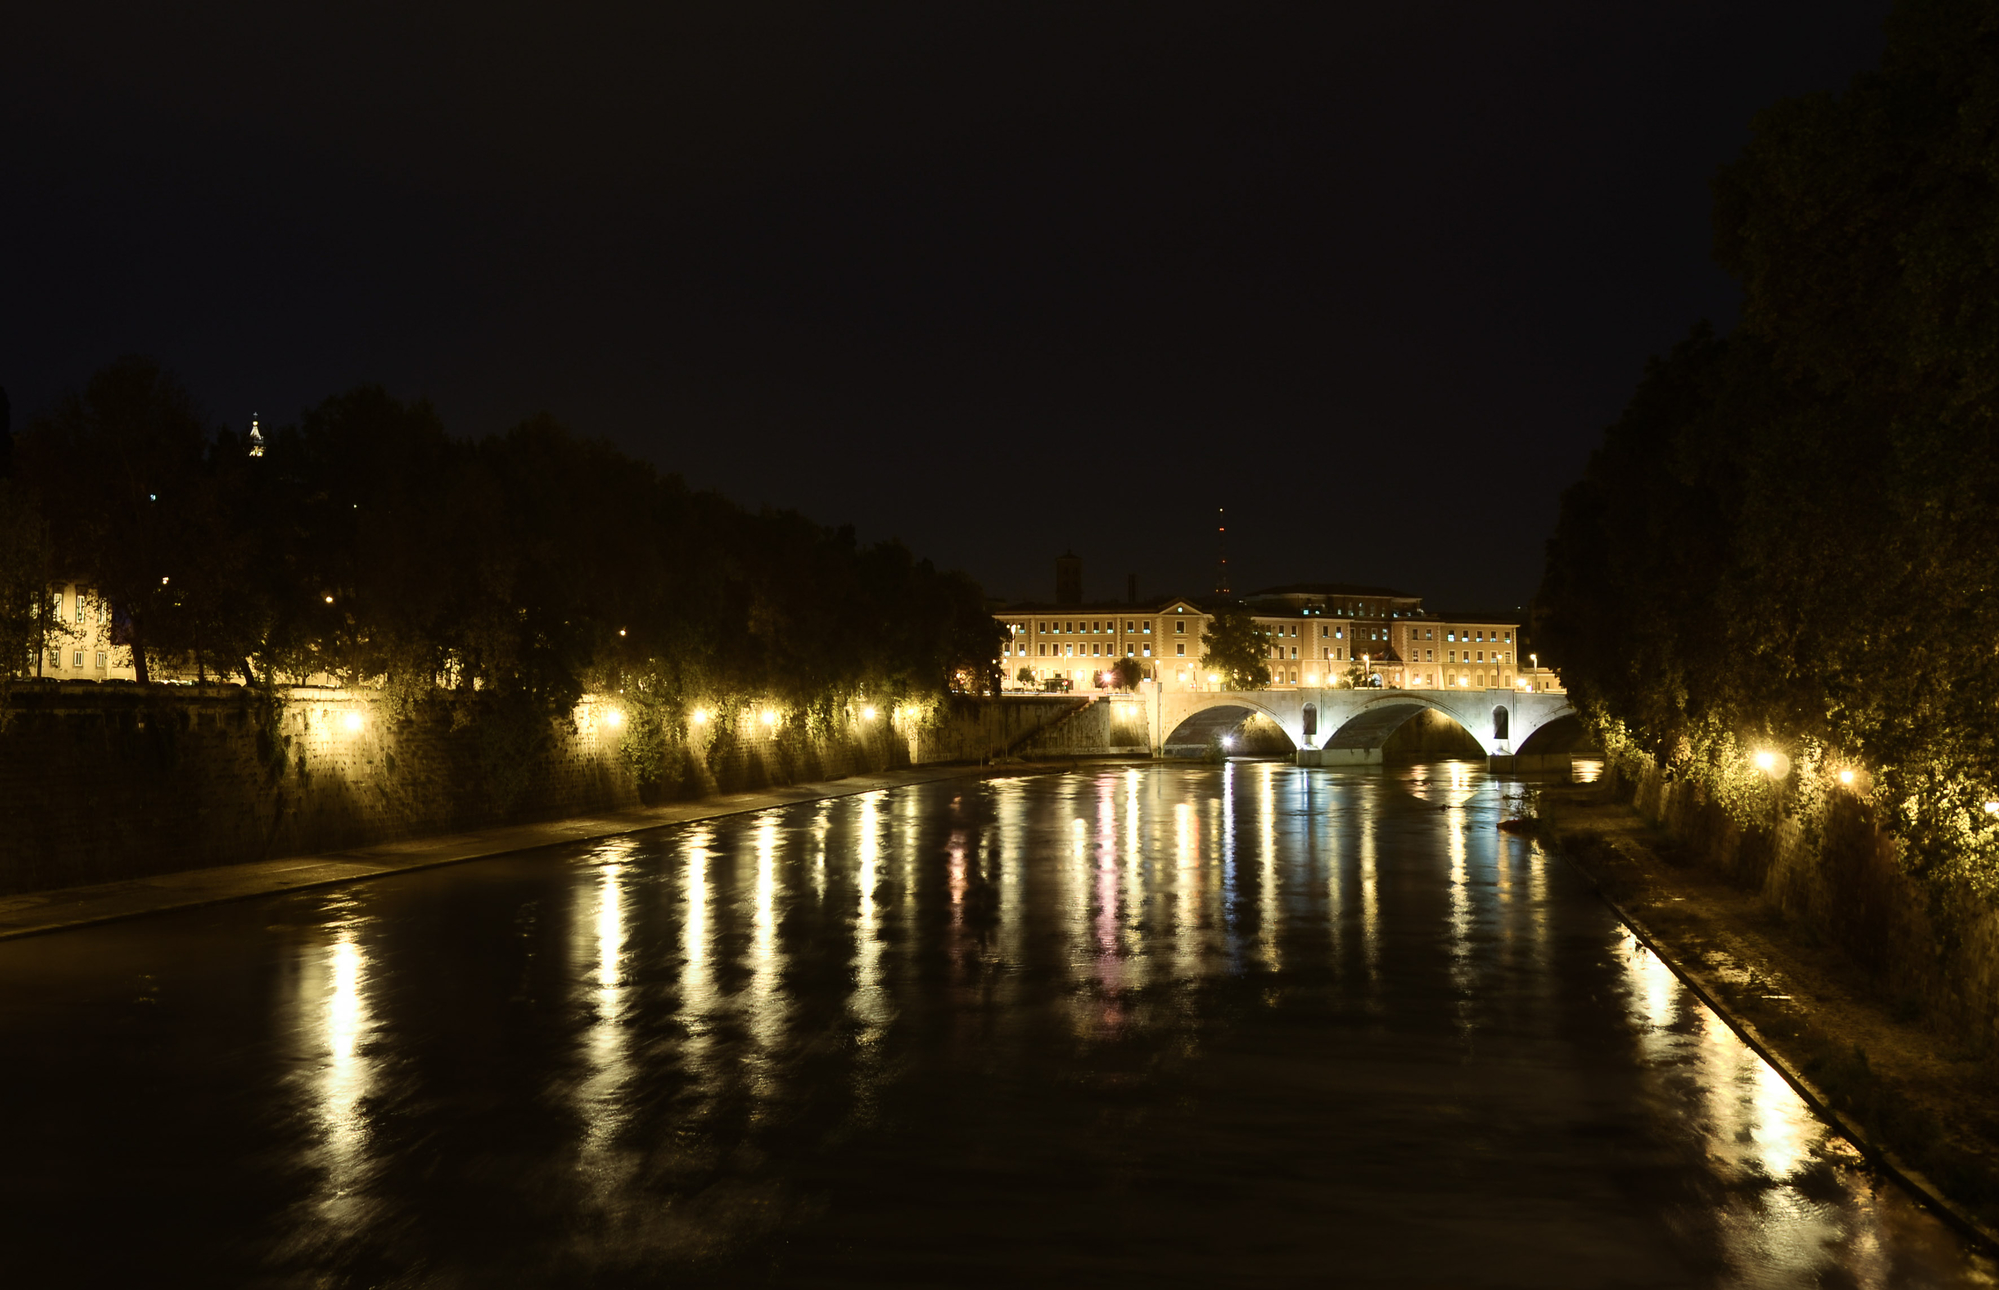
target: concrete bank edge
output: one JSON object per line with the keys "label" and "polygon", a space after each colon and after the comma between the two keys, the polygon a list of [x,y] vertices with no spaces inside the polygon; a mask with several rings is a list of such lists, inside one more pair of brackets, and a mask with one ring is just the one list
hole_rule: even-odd
{"label": "concrete bank edge", "polygon": [[1921,1171],[1907,1164],[1891,1149],[1871,1138],[1860,1126],[1837,1110],[1828,1096],[1765,1039],[1754,1023],[1734,1012],[1724,1001],[1724,997],[1701,972],[1667,949],[1667,942],[1608,893],[1568,842],[1578,835],[1550,827],[1548,840],[1562,857],[1589,881],[1593,890],[1626,928],[1720,1019],[1787,1082],[1825,1122],[1860,1151],[1865,1159],[1938,1213],[1953,1226],[1994,1253],[1999,1253],[1999,1232],[1948,1196]]}
{"label": "concrete bank edge", "polygon": [[[666,820],[615,819],[606,827],[586,828],[564,837],[533,839],[521,837],[530,830],[548,831],[607,817],[589,816],[497,828],[490,846],[474,842],[474,850],[386,862],[363,855],[365,848],[218,867],[218,877],[240,870],[242,882],[227,890],[203,892],[180,899],[167,897],[122,908],[87,912],[14,927],[0,926],[0,942],[238,901],[357,883],[560,845],[601,840],[803,804],[956,779],[995,779],[1066,772],[1074,765],[1045,763],[996,767],[964,765],[941,766],[932,771],[892,772],[894,783],[880,783],[881,773],[752,791],[757,796],[805,792],[789,799],[751,801],[718,799],[706,810],[699,801],[673,804],[689,813]],[[195,870],[0,898],[0,908],[9,900],[36,898],[54,910],[67,901],[73,908],[93,893],[103,896],[107,889],[206,871]],[[298,867],[370,861],[379,867],[295,880],[277,880],[278,866]],[[379,845],[419,845],[429,841],[442,848],[466,834],[449,834]],[[264,876],[253,872],[262,867],[270,869]]]}

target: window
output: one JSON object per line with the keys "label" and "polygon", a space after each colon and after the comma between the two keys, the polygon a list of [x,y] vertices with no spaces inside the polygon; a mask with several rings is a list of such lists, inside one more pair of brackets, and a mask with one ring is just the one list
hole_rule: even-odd
{"label": "window", "polygon": [[1142,627],[1142,632],[1149,635],[1152,631],[1152,620],[1144,620]]}
{"label": "window", "polygon": [[1424,652],[1424,661],[1429,662],[1434,662],[1434,649],[1426,649]]}
{"label": "window", "polygon": [[1298,656],[1298,647],[1292,646],[1290,653],[1290,657],[1295,660]]}
{"label": "window", "polygon": [[[81,625],[85,624],[85,608],[86,596],[82,588],[78,588],[74,598],[74,620],[76,624]],[[78,667],[82,665],[79,658]]]}
{"label": "window", "polygon": [[1454,649],[1447,652],[1447,661],[1451,663],[1457,662],[1457,653]]}
{"label": "window", "polygon": [[96,666],[97,670],[107,670],[107,653],[99,650],[96,654]]}
{"label": "window", "polygon": [[82,669],[84,665],[84,651],[80,650],[74,651],[73,662],[73,666],[77,669]]}
{"label": "window", "polygon": [[1322,638],[1328,637],[1331,630],[1329,624],[1322,624],[1320,634]]}
{"label": "window", "polygon": [[1322,659],[1331,659],[1331,651],[1329,647],[1322,647]]}
{"label": "window", "polygon": [[50,649],[47,653],[47,662],[49,667],[57,669],[61,668],[61,656],[59,651]]}
{"label": "window", "polygon": [[1091,629],[1093,633],[1100,633],[1102,630],[1102,625],[1101,621],[1096,621],[1091,624]]}
{"label": "window", "polygon": [[1063,646],[1064,657],[1075,657],[1075,646],[1071,644]]}
{"label": "window", "polygon": [[1456,638],[1454,631],[1447,631],[1446,639],[1454,641]]}
{"label": "window", "polygon": [[1125,631],[1130,634],[1135,630],[1133,622],[1131,620],[1127,620]]}
{"label": "window", "polygon": [[1151,648],[1149,643],[1147,643],[1142,646],[1142,653],[1144,657],[1151,657]]}
{"label": "window", "polygon": [[1185,647],[1184,643],[1178,643],[1176,646],[1176,655],[1184,656],[1185,652]]}
{"label": "window", "polygon": [[1175,630],[1176,634],[1184,634],[1185,630],[1185,621],[1175,621]]}

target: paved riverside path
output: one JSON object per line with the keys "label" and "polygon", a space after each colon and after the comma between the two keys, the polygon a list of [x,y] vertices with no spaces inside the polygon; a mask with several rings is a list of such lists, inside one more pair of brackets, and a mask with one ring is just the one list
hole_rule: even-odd
{"label": "paved riverside path", "polygon": [[993,770],[960,765],[867,774],[621,811],[388,842],[327,853],[173,872],[101,884],[47,890],[0,897],[0,939],[38,934],[178,909],[361,880],[559,844],[598,839],[830,798],[836,798],[946,779],[1017,773],[1037,766]]}

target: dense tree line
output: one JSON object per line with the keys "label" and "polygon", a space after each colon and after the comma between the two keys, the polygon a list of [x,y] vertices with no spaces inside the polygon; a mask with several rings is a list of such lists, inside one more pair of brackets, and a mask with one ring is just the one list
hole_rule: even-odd
{"label": "dense tree line", "polygon": [[[1540,647],[1606,732],[1745,802],[1779,792],[1808,813],[1846,770],[1904,840],[1916,868],[1960,872],[1989,887],[1999,872],[1999,819],[1985,809],[1999,794],[1999,240],[1999,10],[1987,0],[1903,0],[1891,15],[1884,63],[1842,92],[1781,102],[1757,118],[1751,144],[1716,180],[1715,252],[1745,291],[1741,325],[1724,338],[1703,327],[1647,369],[1635,396],[1564,500],[1536,610]],[[1758,781],[1748,754],[1757,747],[1787,752],[1796,771],[1777,787]]]}
{"label": "dense tree line", "polygon": [[694,704],[736,698],[818,708],[859,693],[887,699],[988,687],[997,631],[975,583],[918,559],[896,541],[863,547],[850,529],[828,529],[789,512],[754,513],[539,416],[487,440],[452,438],[432,408],[367,386],[328,399],[272,435],[258,457],[242,434],[208,428],[188,392],[150,360],[129,357],[106,368],[15,436],[12,479],[0,487],[0,567],[6,567],[8,665],[32,648],[37,591],[59,576],[89,585],[109,604],[143,681],[164,672],[270,686],[313,676],[386,689],[405,707],[456,694],[560,716],[584,693],[622,691],[660,722]]}

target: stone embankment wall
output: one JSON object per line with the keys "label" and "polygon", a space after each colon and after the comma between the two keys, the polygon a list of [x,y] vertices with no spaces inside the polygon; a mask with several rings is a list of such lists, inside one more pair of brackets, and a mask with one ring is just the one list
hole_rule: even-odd
{"label": "stone embankment wall", "polygon": [[[754,705],[704,727],[676,749],[669,775],[643,786],[620,748],[627,730],[612,724],[613,704],[586,699],[570,722],[509,724],[469,706],[436,703],[400,718],[376,692],[300,687],[267,694],[236,686],[141,687],[129,684],[47,683],[16,686],[0,729],[0,893],[68,886],[289,855],[317,853],[505,822],[589,814],[660,800],[743,790],[920,764],[1109,750],[1098,705],[1072,699],[961,701],[930,712],[905,711],[837,730],[815,730],[789,719],[767,726]],[[1028,747],[1045,727],[1053,727],[1046,749]]]}
{"label": "stone embankment wall", "polygon": [[1794,819],[1780,818],[1763,827],[1745,827],[1688,781],[1669,781],[1657,765],[1640,758],[1622,758],[1611,763],[1613,790],[1629,797],[1637,811],[1685,849],[1687,858],[1758,894],[1768,905],[1839,947],[1873,974],[1886,995],[1971,1051],[1999,1052],[1999,913],[1988,899],[1970,891],[1933,885],[1904,872],[1894,839],[1879,828],[1868,806],[1853,794],[1835,793],[1816,828],[1808,832]]}

